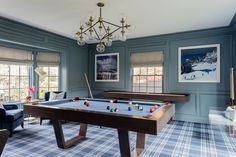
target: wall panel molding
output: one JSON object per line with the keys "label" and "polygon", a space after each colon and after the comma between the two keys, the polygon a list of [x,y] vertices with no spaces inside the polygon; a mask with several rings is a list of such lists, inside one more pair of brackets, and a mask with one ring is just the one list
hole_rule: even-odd
{"label": "wall panel molding", "polygon": [[[191,93],[190,99],[187,103],[176,104],[176,112],[175,119],[180,120],[196,122],[203,122],[208,123],[208,118],[207,114],[209,111],[209,106],[219,106],[222,104],[223,100],[227,99],[227,95],[229,94],[229,77],[228,73],[229,69],[232,65],[236,65],[234,61],[236,56],[233,52],[236,52],[236,37],[234,28],[230,27],[223,27],[219,28],[209,29],[203,30],[186,32],[178,33],[156,36],[147,37],[136,39],[131,39],[124,43],[117,42],[109,49],[115,49],[121,46],[125,47],[120,53],[125,54],[125,60],[120,60],[120,64],[126,64],[125,68],[120,70],[125,73],[126,77],[119,81],[125,84],[125,86],[118,86],[115,84],[109,84],[109,86],[101,86],[92,83],[92,89],[94,93],[99,93],[105,90],[130,90],[131,85],[130,78],[130,54],[136,52],[145,52],[159,50],[164,50],[164,73],[165,71],[164,86],[165,92]],[[178,79],[178,47],[197,45],[204,45],[211,44],[214,43],[221,43],[221,83],[179,83],[177,77]],[[94,73],[94,60],[93,60],[95,52],[94,47],[97,45],[89,45],[89,63],[92,67],[90,69],[90,73]],[[212,102],[218,97],[220,97],[220,101]],[[93,82],[93,74],[90,77],[91,82]]]}

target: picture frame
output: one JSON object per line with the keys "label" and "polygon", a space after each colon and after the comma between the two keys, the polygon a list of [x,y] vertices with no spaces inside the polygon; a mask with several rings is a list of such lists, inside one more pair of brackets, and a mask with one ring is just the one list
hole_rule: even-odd
{"label": "picture frame", "polygon": [[201,45],[197,46],[179,47],[178,49],[178,82],[182,82],[201,83],[220,83],[220,44],[212,44],[208,45]]}
{"label": "picture frame", "polygon": [[96,54],[95,57],[95,82],[119,82],[119,53],[108,53],[104,54]]}

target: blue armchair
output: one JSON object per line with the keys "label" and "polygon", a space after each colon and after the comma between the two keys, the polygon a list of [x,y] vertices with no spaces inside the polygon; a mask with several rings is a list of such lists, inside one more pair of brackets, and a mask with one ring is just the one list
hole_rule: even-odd
{"label": "blue armchair", "polygon": [[12,136],[14,129],[20,125],[21,125],[22,128],[24,128],[24,118],[23,109],[18,109],[18,106],[15,104],[3,104],[3,108],[0,108],[0,129],[6,129],[10,132],[10,136]]}

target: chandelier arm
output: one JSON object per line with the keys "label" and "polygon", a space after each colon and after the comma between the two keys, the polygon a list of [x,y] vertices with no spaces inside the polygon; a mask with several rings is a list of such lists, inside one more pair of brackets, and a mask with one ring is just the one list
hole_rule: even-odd
{"label": "chandelier arm", "polygon": [[93,26],[93,29],[97,37],[98,38],[94,38],[100,41],[103,39],[100,39],[100,38],[95,28]]}
{"label": "chandelier arm", "polygon": [[101,40],[105,39],[107,36],[107,35],[112,34],[122,28],[120,27],[116,29],[110,33],[105,35]]}
{"label": "chandelier arm", "polygon": [[83,32],[83,33],[87,32],[87,31],[95,26],[99,21],[98,21],[84,31]]}
{"label": "chandelier arm", "polygon": [[[94,37],[94,39],[99,40],[98,38]],[[88,35],[86,32],[83,34]]]}
{"label": "chandelier arm", "polygon": [[108,22],[104,20],[103,21],[103,22],[114,26],[122,28],[121,27],[121,26],[114,24],[110,22]]}
{"label": "chandelier arm", "polygon": [[107,35],[108,33],[108,32],[105,27],[104,22],[102,20],[102,25],[106,33]]}

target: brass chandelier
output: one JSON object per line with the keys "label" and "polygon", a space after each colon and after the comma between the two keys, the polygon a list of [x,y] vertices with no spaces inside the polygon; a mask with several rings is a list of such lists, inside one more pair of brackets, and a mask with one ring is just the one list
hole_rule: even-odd
{"label": "brass chandelier", "polygon": [[126,23],[126,18],[123,16],[122,16],[120,21],[120,25],[115,24],[104,20],[102,16],[102,7],[104,7],[104,3],[100,2],[96,4],[100,9],[100,13],[98,18],[95,22],[95,18],[96,17],[92,16],[89,17],[87,22],[81,24],[78,32],[76,32],[75,36],[77,40],[77,42],[80,46],[84,46],[83,45],[91,40],[95,40],[98,43],[96,47],[96,50],[101,53],[105,51],[105,46],[107,46],[107,47],[112,45],[112,41],[115,37],[114,33],[120,30],[119,40],[124,41],[126,41],[127,37],[126,31],[128,30],[126,29],[134,29],[134,27],[129,24]]}

